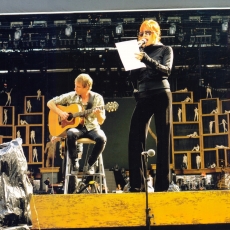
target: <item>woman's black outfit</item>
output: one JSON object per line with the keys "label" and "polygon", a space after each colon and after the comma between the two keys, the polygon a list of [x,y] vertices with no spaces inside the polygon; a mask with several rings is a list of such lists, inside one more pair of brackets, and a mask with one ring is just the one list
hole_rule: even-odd
{"label": "woman's black outfit", "polygon": [[144,151],[148,128],[152,115],[154,115],[157,139],[157,149],[156,174],[155,187],[154,185],[155,192],[164,191],[168,190],[169,184],[170,145],[170,137],[172,113],[172,99],[168,77],[170,75],[173,61],[173,53],[172,48],[159,43],[158,45],[151,45],[143,48],[144,55],[141,61],[146,64],[147,67],[136,70],[132,73],[132,77],[136,77],[137,81],[138,95],[136,106],[132,115],[130,127],[129,138],[129,172],[131,191],[136,191],[136,189],[140,189],[144,183],[140,171],[142,165],[141,160],[141,153]]}

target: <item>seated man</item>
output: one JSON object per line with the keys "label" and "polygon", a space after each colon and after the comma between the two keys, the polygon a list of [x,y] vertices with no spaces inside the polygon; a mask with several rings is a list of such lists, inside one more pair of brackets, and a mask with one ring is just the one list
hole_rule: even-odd
{"label": "seated man", "polygon": [[91,91],[93,81],[88,74],[80,74],[75,80],[75,90],[56,97],[47,102],[47,106],[54,112],[59,115],[62,120],[67,120],[70,114],[65,111],[63,111],[56,105],[66,105],[75,104],[79,105],[82,110],[92,109],[91,113],[87,114],[82,117],[81,122],[75,127],[71,128],[67,130],[67,144],[70,157],[73,163],[77,157],[78,151],[77,151],[75,142],[81,138],[88,138],[93,140],[96,142],[92,151],[91,155],[88,160],[87,170],[87,174],[94,174],[94,165],[97,161],[100,154],[104,150],[106,143],[107,139],[103,130],[101,130],[100,125],[102,125],[105,119],[105,110],[100,108],[104,106],[104,102],[103,97],[99,94],[95,92]]}

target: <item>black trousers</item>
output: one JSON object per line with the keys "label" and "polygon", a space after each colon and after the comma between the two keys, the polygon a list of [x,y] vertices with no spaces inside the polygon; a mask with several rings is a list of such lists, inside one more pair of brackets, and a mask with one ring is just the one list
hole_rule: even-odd
{"label": "black trousers", "polygon": [[155,184],[154,188],[156,192],[163,191],[167,190],[169,186],[169,175],[170,153],[170,135],[171,131],[172,109],[172,99],[171,92],[160,92],[160,93],[144,98],[140,98],[137,103],[132,115],[130,127],[128,148],[129,166],[129,170],[130,184],[131,188],[140,188],[144,181],[141,175],[140,170],[142,167],[141,154],[145,149],[146,139],[148,131],[148,127],[151,120],[152,115],[154,115],[155,121],[157,140],[157,148],[156,171],[156,175]]}
{"label": "black trousers", "polygon": [[99,129],[94,129],[90,131],[86,131],[88,130],[84,127],[83,127],[79,129],[77,128],[72,128],[67,131],[67,143],[69,154],[72,159],[75,159],[77,156],[77,149],[75,143],[78,139],[83,138],[88,138],[95,141],[96,142],[89,158],[88,163],[90,166],[94,164],[97,160],[100,154],[101,153],[102,153],[105,147],[107,139],[103,130]]}

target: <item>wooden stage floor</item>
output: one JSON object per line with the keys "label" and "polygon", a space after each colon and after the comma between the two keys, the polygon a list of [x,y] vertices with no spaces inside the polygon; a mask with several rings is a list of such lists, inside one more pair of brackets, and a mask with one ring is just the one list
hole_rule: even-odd
{"label": "wooden stage floor", "polygon": [[[146,193],[109,193],[107,194],[71,194],[65,195],[61,194],[39,195],[33,195],[31,199],[31,206],[33,229],[100,229],[114,229],[118,228],[133,229],[146,229]],[[148,200],[148,204],[150,209],[150,215],[154,215],[151,219],[151,229],[194,229],[208,229],[230,229],[230,190],[210,190],[208,191],[174,192],[149,193]]]}

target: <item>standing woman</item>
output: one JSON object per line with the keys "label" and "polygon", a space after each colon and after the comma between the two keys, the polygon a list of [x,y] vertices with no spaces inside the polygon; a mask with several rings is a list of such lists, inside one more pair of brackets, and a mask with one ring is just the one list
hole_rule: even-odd
{"label": "standing woman", "polygon": [[146,20],[141,25],[138,40],[145,44],[140,48],[140,52],[135,54],[135,57],[146,65],[146,67],[136,70],[132,74],[132,78],[136,79],[138,94],[136,106],[132,115],[129,134],[129,145],[128,149],[129,163],[130,192],[138,192],[143,190],[144,186],[144,182],[140,170],[142,165],[141,160],[141,153],[145,151],[145,147],[148,129],[152,116],[154,115],[156,129],[157,141],[156,179],[155,180],[154,191],[156,192],[167,191],[169,186],[169,175],[170,153],[170,138],[172,114],[172,98],[168,78],[171,72],[173,61],[173,51],[171,47],[163,45],[160,41],[160,26],[155,20]]}

